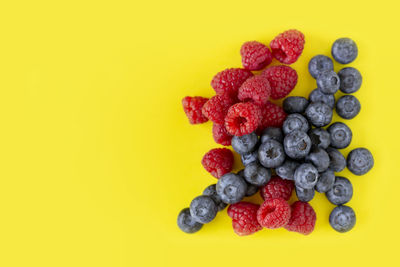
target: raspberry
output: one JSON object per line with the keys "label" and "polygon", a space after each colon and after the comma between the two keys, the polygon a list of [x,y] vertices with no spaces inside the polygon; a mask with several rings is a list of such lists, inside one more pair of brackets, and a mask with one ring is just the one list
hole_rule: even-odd
{"label": "raspberry", "polygon": [[261,226],[266,228],[273,229],[279,228],[285,226],[288,222],[290,218],[291,210],[289,205],[284,199],[280,198],[271,199],[267,200],[262,204],[257,212],[257,219]]}
{"label": "raspberry", "polygon": [[268,68],[262,72],[262,75],[267,78],[270,84],[271,89],[271,93],[270,95],[272,99],[278,99],[282,98],[286,96],[293,90],[297,83],[298,77],[297,72],[289,66],[280,65],[282,66],[273,66]]}
{"label": "raspberry", "polygon": [[203,156],[202,163],[203,167],[214,176],[214,177],[219,178],[223,175],[230,172],[232,169],[234,160],[232,152],[229,149],[225,148],[214,148],[216,149],[212,149]]}
{"label": "raspberry", "polygon": [[285,119],[287,115],[284,111],[282,107],[276,105],[270,102],[267,102],[267,104],[261,108],[262,118],[260,124],[259,131],[263,131],[265,128],[270,127],[276,127],[281,128]]}
{"label": "raspberry", "polygon": [[202,109],[202,114],[207,118],[215,123],[222,124],[224,123],[224,120],[228,110],[230,106],[232,106],[234,103],[233,99],[226,95],[218,95],[214,96],[205,103]]}
{"label": "raspberry", "polygon": [[190,123],[193,124],[200,124],[208,121],[208,120],[202,113],[202,108],[204,105],[208,100],[208,98],[206,98],[198,96],[192,97],[188,96],[184,98],[183,97],[182,102],[183,108],[185,113],[188,118]]}
{"label": "raspberry", "polygon": [[245,103],[238,103],[230,107],[227,114],[225,118],[225,126],[228,132],[233,135],[238,136],[242,136],[251,133],[256,130],[260,122],[261,118],[261,112],[259,107],[251,102]]}
{"label": "raspberry", "polygon": [[232,225],[235,233],[240,236],[249,235],[254,233],[262,229],[262,226],[258,223],[257,218],[257,212],[259,208],[259,205],[247,202],[241,202],[234,204],[230,205],[228,209],[228,214],[232,219]]}
{"label": "raspberry", "polygon": [[268,80],[263,76],[259,75],[250,78],[245,81],[239,89],[238,94],[239,101],[240,100],[244,102],[247,102],[252,100],[255,104],[261,105],[265,105],[267,102],[269,98],[271,92],[271,88]]}
{"label": "raspberry", "polygon": [[286,200],[289,200],[291,196],[294,185],[293,181],[289,180],[285,180],[281,178],[278,176],[273,176],[269,182],[264,186],[260,189],[260,193],[261,197],[265,200],[277,198],[282,198]]}
{"label": "raspberry", "polygon": [[267,46],[259,42],[255,41],[250,41],[244,43],[241,48],[240,53],[242,57],[242,64],[245,69],[252,70],[259,70],[270,64],[272,60],[272,54]]}
{"label": "raspberry", "polygon": [[213,137],[216,143],[226,146],[232,145],[231,144],[232,135],[231,135],[228,133],[224,124],[218,124],[214,123],[213,126],[212,133],[213,131]]}
{"label": "raspberry", "polygon": [[291,64],[297,61],[303,50],[305,41],[303,33],[297,30],[289,30],[280,34],[271,41],[270,44],[273,56],[282,63],[287,64]]}
{"label": "raspberry", "polygon": [[291,216],[289,221],[284,228],[288,230],[300,233],[306,235],[310,234],[314,229],[315,224],[316,220],[316,214],[314,210],[310,204],[306,202],[297,201],[291,205]]}
{"label": "raspberry", "polygon": [[216,93],[221,95],[224,94],[230,95],[232,97],[236,97],[239,88],[243,83],[246,80],[253,75],[251,71],[239,68],[230,68],[220,72],[215,75],[212,80],[211,83],[212,88],[216,91]]}

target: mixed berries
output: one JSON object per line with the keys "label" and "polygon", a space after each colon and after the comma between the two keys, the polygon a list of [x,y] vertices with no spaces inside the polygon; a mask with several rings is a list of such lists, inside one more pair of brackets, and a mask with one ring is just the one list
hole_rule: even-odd
{"label": "mixed berries", "polygon": [[[183,232],[192,233],[199,231],[203,225],[212,221],[218,213],[228,206],[227,213],[232,219],[232,228],[239,237],[256,233],[264,228],[271,229],[281,228],[306,235],[313,232],[317,217],[313,208],[308,202],[314,198],[315,192],[324,193],[329,201],[336,206],[329,216],[329,222],[333,229],[342,233],[351,230],[356,222],[355,211],[350,207],[344,205],[352,199],[354,189],[350,180],[337,174],[347,167],[354,175],[364,175],[372,169],[374,162],[371,152],[365,148],[355,148],[345,157],[339,150],[350,146],[354,134],[345,122],[332,122],[334,110],[344,120],[354,119],[361,111],[360,101],[353,94],[361,88],[362,76],[358,70],[352,67],[346,67],[335,73],[333,60],[325,55],[316,55],[309,61],[308,68],[310,74],[316,81],[317,88],[311,91],[308,98],[300,96],[288,96],[294,89],[298,81],[298,73],[288,65],[297,61],[303,51],[305,42],[304,36],[299,30],[289,30],[280,34],[271,41],[269,45],[254,41],[244,43],[240,50],[243,68],[228,68],[216,74],[210,84],[217,94],[209,99],[200,96],[192,97],[185,97],[182,101],[183,108],[191,124],[205,123],[209,120],[213,122],[212,133],[215,142],[224,146],[232,146],[233,150],[239,154],[244,168],[236,173],[232,172],[234,160],[233,152],[227,148],[215,148],[206,153],[201,161],[206,171],[219,180],[204,189],[203,193],[192,200],[190,207],[182,210],[178,216],[178,226]],[[331,51],[333,59],[340,64],[347,64],[353,62],[359,53],[356,43],[348,38],[342,38],[335,41]],[[251,203],[243,199],[257,193],[262,197],[263,203]],[[282,107],[270,101],[284,98]],[[293,191],[299,200],[289,204]],[[339,91],[346,94],[335,100],[335,93]]]}

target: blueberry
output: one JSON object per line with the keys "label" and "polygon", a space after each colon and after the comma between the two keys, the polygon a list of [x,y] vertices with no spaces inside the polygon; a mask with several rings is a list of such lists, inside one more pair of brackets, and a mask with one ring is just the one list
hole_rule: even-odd
{"label": "blueberry", "polygon": [[331,53],[334,59],[339,63],[343,64],[347,64],[353,62],[356,58],[358,54],[358,49],[356,44],[352,39],[348,38],[340,38],[335,41],[332,46]]}
{"label": "blueberry", "polygon": [[318,172],[323,172],[327,170],[329,166],[330,162],[329,156],[327,152],[323,149],[319,148],[314,148],[316,149],[311,150],[311,152],[306,156],[305,161],[306,162],[313,164],[316,168]]}
{"label": "blueberry", "polygon": [[312,102],[322,102],[326,104],[331,108],[333,109],[335,106],[335,98],[333,94],[323,94],[319,88],[315,88],[309,95],[309,101]]}
{"label": "blueberry", "polygon": [[343,177],[337,176],[333,185],[331,189],[326,192],[326,196],[331,203],[335,205],[341,205],[347,203],[352,198],[353,192],[353,188],[351,183],[347,178]]}
{"label": "blueberry", "polygon": [[285,158],[285,153],[282,144],[274,140],[267,140],[267,141],[261,144],[258,151],[258,155],[259,161],[264,167],[269,168],[275,168],[279,166],[284,162]]}
{"label": "blueberry", "polygon": [[312,164],[308,163],[304,163],[297,167],[294,174],[294,179],[296,186],[301,187],[305,189],[310,189],[314,188],[315,184],[317,183],[318,179],[319,176],[318,171]]}
{"label": "blueberry", "polygon": [[331,121],[332,120],[333,112],[331,108],[326,104],[322,102],[313,102],[307,107],[306,112],[306,116],[310,122],[310,123],[316,127],[322,127],[328,125]]}
{"label": "blueberry", "polygon": [[339,116],[345,119],[351,119],[355,117],[360,111],[361,107],[361,105],[358,99],[352,95],[346,95],[339,98],[336,104],[336,111]]}
{"label": "blueberry", "polygon": [[[247,197],[255,195],[258,191],[259,187],[251,184],[250,184],[246,181],[245,181],[247,185],[247,189],[245,195]],[[237,174],[240,176],[244,179],[245,179],[244,174],[244,169],[240,171]]]}
{"label": "blueberry", "polygon": [[261,143],[263,143],[266,141],[271,139],[277,141],[281,143],[283,140],[283,134],[281,129],[276,127],[267,127],[262,133],[261,139]]}
{"label": "blueberry", "polygon": [[204,224],[204,223],[208,223],[212,221],[215,217],[218,211],[218,210],[217,206],[212,198],[208,196],[199,196],[195,198],[191,201],[190,208],[190,213],[194,220]]}
{"label": "blueberry", "polygon": [[289,114],[296,113],[304,113],[305,110],[308,105],[309,101],[306,98],[298,96],[292,96],[284,99],[283,104],[283,108],[285,112]]}
{"label": "blueberry", "polygon": [[331,138],[331,145],[332,147],[340,149],[345,148],[351,143],[352,137],[352,132],[350,128],[345,124],[341,122],[336,122],[331,125],[327,129],[330,134]]}
{"label": "blueberry", "polygon": [[300,130],[306,132],[308,131],[310,127],[308,122],[306,118],[300,114],[296,113],[288,115],[283,124],[282,129],[285,135],[295,130]]}
{"label": "blueberry", "polygon": [[258,142],[258,137],[256,133],[249,133],[251,134],[240,136],[234,136],[231,141],[232,148],[237,152],[237,153],[242,154],[248,153],[254,150]]}
{"label": "blueberry", "polygon": [[217,206],[218,210],[219,211],[224,210],[227,205],[226,203],[222,202],[221,198],[219,196],[216,191],[216,184],[213,184],[209,186],[203,191],[203,195],[206,196],[208,196],[212,198]]}
{"label": "blueberry", "polygon": [[330,164],[329,169],[333,170],[335,172],[339,172],[343,170],[346,166],[346,160],[342,153],[338,150],[334,148],[330,147],[326,149],[330,159]]}
{"label": "blueberry", "polygon": [[178,227],[184,232],[187,233],[194,233],[198,231],[202,228],[203,224],[200,223],[193,219],[193,218],[190,213],[190,209],[188,208],[184,208],[179,214],[177,220]]}
{"label": "blueberry", "polygon": [[348,168],[353,174],[358,175],[363,175],[370,171],[374,165],[374,159],[371,153],[368,149],[364,148],[356,148],[349,153],[347,157],[347,166]]}
{"label": "blueberry", "polygon": [[320,173],[320,176],[317,183],[315,187],[316,191],[321,192],[319,193],[324,193],[331,189],[333,186],[335,180],[335,176],[334,171],[333,171],[329,169],[324,172]]}
{"label": "blueberry", "polygon": [[340,79],[337,73],[332,70],[328,70],[320,73],[317,78],[317,85],[321,92],[327,94],[334,94],[339,90],[340,84]]}
{"label": "blueberry", "polygon": [[314,197],[315,193],[315,190],[313,188],[309,189],[305,189],[301,187],[295,186],[295,190],[298,200],[303,202],[307,202],[311,201]]}
{"label": "blueberry", "polygon": [[271,174],[270,170],[265,168],[259,164],[257,163],[252,163],[248,165],[247,165],[244,170],[244,177],[247,182],[254,185],[258,186],[262,186],[266,184],[270,179],[271,178]]}
{"label": "blueberry", "polygon": [[317,148],[318,147],[323,149],[327,149],[329,147],[330,143],[330,135],[325,129],[321,128],[315,128],[311,130],[310,130],[308,134],[311,140],[313,148]]}
{"label": "blueberry", "polygon": [[294,180],[294,173],[296,169],[296,168],[301,164],[297,162],[289,159],[286,159],[284,163],[280,166],[275,169],[277,175],[284,179],[290,180]]}
{"label": "blueberry", "polygon": [[356,69],[352,67],[347,67],[345,68],[344,68],[338,72],[338,75],[340,79],[340,88],[339,88],[343,93],[350,94],[355,92],[359,90],[361,86],[362,82],[362,77],[359,71]]}
{"label": "blueberry", "polygon": [[337,231],[341,233],[347,232],[351,230],[355,225],[356,221],[356,216],[354,211],[351,207],[345,206],[338,206],[334,208],[330,214],[329,218],[329,222],[332,228]]}
{"label": "blueberry", "polygon": [[247,185],[244,179],[240,176],[232,173],[229,173],[224,175],[219,179],[217,183],[216,188],[217,193],[223,202],[229,204],[233,204],[238,202],[242,200],[246,193],[247,189]]}
{"label": "blueberry", "polygon": [[251,163],[256,162],[258,162],[258,151],[256,150],[248,153],[242,154],[241,155],[241,160],[244,166],[246,166]]}
{"label": "blueberry", "polygon": [[305,132],[296,130],[298,131],[294,131],[284,137],[284,149],[287,155],[288,156],[293,159],[301,159],[305,157],[310,152],[311,146],[311,141],[309,137]]}
{"label": "blueberry", "polygon": [[320,73],[324,71],[334,70],[333,69],[333,63],[332,59],[326,56],[322,55],[316,55],[310,60],[308,65],[308,69],[310,73],[313,78],[317,78]]}

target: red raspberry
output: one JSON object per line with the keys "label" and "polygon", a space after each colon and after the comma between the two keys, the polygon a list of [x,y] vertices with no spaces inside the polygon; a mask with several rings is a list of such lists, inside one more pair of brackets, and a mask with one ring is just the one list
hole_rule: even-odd
{"label": "red raspberry", "polygon": [[265,200],[277,198],[282,198],[286,200],[289,200],[291,196],[294,185],[293,181],[283,179],[278,176],[273,176],[269,182],[264,186],[260,189],[260,193],[261,197]]}
{"label": "red raspberry", "polygon": [[315,224],[316,220],[316,214],[314,210],[310,204],[306,202],[297,201],[291,205],[291,218],[287,224],[284,228],[288,230],[300,233],[306,235],[310,234],[314,229]]}
{"label": "red raspberry", "polygon": [[259,131],[261,131],[268,127],[282,127],[283,123],[286,118],[287,114],[284,112],[283,108],[274,104],[270,102],[267,102],[267,104],[261,108],[262,118],[260,124]]}
{"label": "red raspberry", "polygon": [[259,42],[255,41],[250,41],[244,43],[241,48],[240,53],[242,57],[242,64],[245,69],[252,70],[260,70],[271,63],[272,59],[272,54],[267,46]]}
{"label": "red raspberry", "polygon": [[241,236],[249,235],[254,233],[262,229],[262,226],[258,223],[257,218],[257,212],[259,208],[259,205],[247,202],[241,202],[234,204],[230,205],[227,211],[229,216],[232,218],[232,225],[235,233]]}
{"label": "red raspberry", "polygon": [[293,90],[297,83],[298,77],[297,72],[289,66],[280,65],[282,66],[274,66],[270,67],[263,71],[262,75],[267,78],[270,84],[271,90],[271,95],[270,93],[272,99],[278,99],[282,98],[286,96]]}
{"label": "red raspberry", "polygon": [[225,148],[214,148],[216,149],[212,149],[203,156],[202,163],[203,167],[214,176],[214,177],[219,178],[223,175],[230,172],[232,169],[234,160],[232,152],[229,149]]}
{"label": "red raspberry", "polygon": [[246,80],[239,89],[238,94],[239,101],[240,100],[244,102],[247,102],[251,100],[256,104],[261,105],[265,105],[267,102],[269,98],[271,92],[271,88],[269,82],[264,75],[257,75]]}
{"label": "red raspberry", "polygon": [[271,199],[267,200],[262,204],[257,213],[257,219],[261,226],[266,228],[273,229],[282,227],[288,223],[290,218],[291,212],[290,206],[284,199],[280,198]]}
{"label": "red raspberry", "polygon": [[201,96],[192,97],[188,96],[184,98],[183,97],[182,102],[183,108],[185,113],[188,118],[190,123],[193,124],[200,124],[208,121],[208,120],[202,113],[202,108],[204,105],[208,100],[208,98],[200,97]]}
{"label": "red raspberry", "polygon": [[213,126],[212,133],[213,131],[213,137],[216,143],[226,146],[232,145],[231,144],[232,135],[231,135],[228,133],[224,124],[218,124],[214,123]]}
{"label": "red raspberry", "polygon": [[305,41],[303,33],[297,30],[289,30],[280,34],[271,41],[270,44],[273,56],[282,63],[287,64],[291,64],[297,61],[303,50]]}
{"label": "red raspberry", "polygon": [[256,130],[259,125],[261,118],[261,112],[259,107],[251,102],[245,103],[238,103],[230,107],[227,114],[225,118],[225,126],[228,132],[233,135],[238,136],[249,134]]}
{"label": "red raspberry", "polygon": [[239,68],[230,68],[220,72],[215,75],[211,82],[212,89],[213,87],[216,93],[221,95],[224,94],[230,95],[232,97],[237,97],[237,93],[239,88],[243,83],[246,80],[253,75],[251,71]]}
{"label": "red raspberry", "polygon": [[207,118],[215,123],[221,124],[224,123],[224,120],[228,110],[230,106],[232,106],[234,103],[233,99],[226,95],[218,95],[214,96],[205,103],[202,109],[202,114]]}

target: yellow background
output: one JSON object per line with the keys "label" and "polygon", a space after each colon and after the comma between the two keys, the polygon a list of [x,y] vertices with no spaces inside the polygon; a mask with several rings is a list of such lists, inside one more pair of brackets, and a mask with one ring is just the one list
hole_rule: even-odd
{"label": "yellow background", "polygon": [[[373,5],[366,1],[214,1],[1,1],[0,10],[0,266],[340,266],[394,266],[400,264],[398,257],[399,219],[398,189],[400,185],[399,166],[399,42],[399,4],[395,1],[381,1]],[[185,235],[176,227],[176,215],[209,184],[217,182],[201,166],[200,161],[205,152],[217,146],[212,139],[211,123],[190,126],[179,102],[186,95],[213,96],[209,83],[214,74],[227,67],[240,67],[239,48],[244,41],[257,40],[267,43],[277,34],[289,28],[297,28],[306,35],[306,45],[302,57],[293,66],[300,75],[298,85],[291,95],[307,95],[316,85],[307,71],[307,62],[314,54],[329,54],[331,44],[336,38],[347,36],[355,39],[359,48],[359,58],[351,65],[359,68],[364,77],[363,87],[356,94],[363,106],[358,117],[349,123],[355,136],[349,149],[364,145],[373,152],[376,163],[374,169],[365,176],[359,177],[343,172],[354,184],[354,197],[349,204],[357,213],[357,224],[354,230],[346,234],[338,234],[329,227],[328,218],[332,205],[319,193],[311,203],[316,210],[318,219],[314,233],[307,237],[282,230],[265,230],[249,237],[238,237],[233,233],[230,220],[224,211],[212,222],[195,235]]]}

